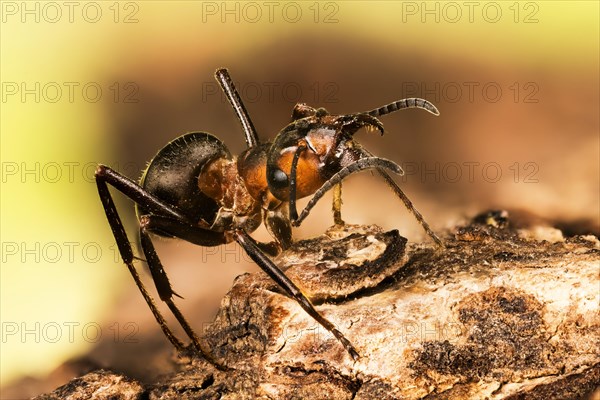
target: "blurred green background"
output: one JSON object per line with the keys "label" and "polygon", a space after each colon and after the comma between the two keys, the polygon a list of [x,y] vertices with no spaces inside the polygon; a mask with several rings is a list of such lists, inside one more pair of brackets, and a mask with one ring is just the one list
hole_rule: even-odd
{"label": "blurred green background", "polygon": [[[403,97],[425,97],[437,105],[442,114],[437,118],[418,110],[407,110],[382,118],[388,133],[383,137],[360,132],[356,138],[373,152],[403,164],[408,174],[398,180],[435,230],[441,231],[463,218],[492,207],[527,210],[556,223],[579,221],[597,235],[599,214],[599,2],[591,1],[404,2],[400,1],[214,2],[173,1],[23,2],[3,1],[0,47],[2,93],[1,112],[1,315],[2,329],[1,358],[2,398],[28,397],[68,381],[81,367],[61,363],[87,353],[89,362],[118,367],[142,379],[154,373],[170,351],[125,268],[118,261],[111,232],[105,220],[93,180],[94,165],[102,161],[136,180],[147,162],[166,142],[187,131],[204,130],[220,136],[235,154],[244,149],[243,136],[232,111],[220,93],[212,75],[217,67],[228,67],[262,138],[272,138],[288,122],[292,107],[298,100],[341,114],[368,110]],[[157,246],[176,290],[187,299],[178,302],[197,328],[210,321],[236,274],[256,269],[233,244],[219,249],[202,249],[182,243],[162,241]],[[344,185],[344,217],[348,222],[377,224],[399,230],[412,241],[424,238],[419,226],[379,180],[365,172]],[[295,234],[296,238],[318,233],[331,224],[329,202],[325,199]],[[136,238],[133,206],[116,195],[133,242]],[[268,234],[261,228],[255,237],[267,240]]]}

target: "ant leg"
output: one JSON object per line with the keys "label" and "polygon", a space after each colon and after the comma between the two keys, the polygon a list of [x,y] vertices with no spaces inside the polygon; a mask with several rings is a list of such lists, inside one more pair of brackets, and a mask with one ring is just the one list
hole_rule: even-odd
{"label": "ant leg", "polygon": [[382,176],[388,185],[396,195],[401,199],[405,206],[414,216],[421,225],[425,231],[431,238],[440,248],[444,247],[442,240],[435,234],[418,210],[414,206],[411,201],[391,177],[387,172],[380,168],[377,168],[378,173]]}
{"label": "ant leg", "polygon": [[328,320],[317,311],[308,299],[304,296],[300,290],[265,254],[261,252],[255,240],[251,237],[243,230],[239,229],[234,231],[234,236],[236,240],[259,267],[273,279],[279,286],[283,288],[288,295],[295,299],[304,310],[321,325],[335,336],[348,352],[354,360],[358,360],[360,356],[357,351],[346,337]]}
{"label": "ant leg", "polygon": [[142,228],[149,232],[157,234],[165,234],[183,239],[189,242],[200,246],[209,247],[228,243],[225,236],[222,232],[211,231],[185,221],[166,216],[156,215],[144,215],[140,217],[140,224]]}
{"label": "ant leg", "polygon": [[[257,242],[253,239],[242,229],[238,229],[233,232],[234,238],[244,249],[254,262],[291,296],[295,299],[306,312],[336,337],[356,361],[359,357],[358,353],[346,337],[329,321],[319,314],[307,298],[303,295],[298,287],[261,251]],[[207,232],[202,228],[193,226],[193,225],[182,224],[177,221],[167,217],[149,215],[141,217],[141,223],[146,230],[154,231],[168,232],[182,239],[193,243],[197,243],[197,238]]]}
{"label": "ant leg", "polygon": [[[421,225],[427,234],[441,249],[445,247],[441,240],[433,231],[418,210],[414,206],[411,201],[386,171],[382,168],[377,168],[378,173],[382,176],[388,185],[396,195],[401,199],[405,206],[414,216]],[[363,148],[362,152],[364,156],[369,157],[374,156],[368,151]]]}
{"label": "ant leg", "polygon": [[161,300],[165,302],[187,335],[191,340],[194,346],[205,358],[219,369],[226,368],[215,360],[211,352],[207,350],[202,346],[199,338],[189,324],[179,309],[173,301],[173,295],[181,297],[172,290],[168,277],[157,254],[147,229],[142,225],[140,228],[141,246]]}
{"label": "ant leg", "polygon": [[[228,243],[226,238],[223,233],[207,230],[192,224],[180,221],[172,218],[155,215],[145,215],[140,217],[140,223],[147,231],[159,234],[161,233],[176,237],[197,245],[208,247],[216,246]],[[280,211],[285,209],[281,206],[276,210],[263,211],[263,219],[265,220],[267,229],[272,236],[278,240],[267,243],[257,243],[263,252],[264,251],[270,255],[275,256],[280,253],[282,248],[285,249],[291,247],[292,239],[291,227],[289,223],[289,219]]]}
{"label": "ant leg", "polygon": [[341,216],[342,194],[342,186],[341,182],[334,186],[333,199],[333,203],[332,207],[334,222],[335,225],[343,226],[345,223]]}
{"label": "ant leg", "polygon": [[402,168],[394,162],[378,157],[369,156],[367,157],[361,158],[342,168],[320,187],[314,194],[298,218],[294,220],[290,217],[294,226],[299,226],[303,220],[307,217],[310,211],[316,204],[321,197],[330,189],[339,183],[349,175],[353,173],[372,168],[384,169],[388,169],[398,174],[403,174]]}
{"label": "ant leg", "polygon": [[150,212],[162,215],[167,215],[180,220],[186,220],[186,218],[171,206],[148,192],[135,182],[115,171],[112,168],[99,164],[95,172],[95,176],[97,184],[109,184],[139,205],[143,206]]}
{"label": "ant leg", "polygon": [[215,73],[215,77],[222,89],[235,112],[237,117],[241,124],[244,132],[248,148],[255,147],[259,142],[259,138],[248,113],[234,84],[229,74],[227,69],[223,68],[224,69],[218,69]]}
{"label": "ant leg", "polygon": [[166,337],[178,351],[184,350],[184,345],[173,333],[169,328],[164,318],[158,309],[153,299],[146,289],[137,271],[133,265],[134,258],[132,248],[121,220],[119,216],[115,205],[103,175],[99,175],[99,171],[96,172],[96,181],[99,195],[105,211],[106,216],[116,241],[122,259],[129,270],[137,286]]}
{"label": "ant leg", "polygon": [[[108,188],[108,183],[143,207],[170,216],[165,218],[175,221],[181,226],[186,224],[185,218],[173,209],[132,181],[106,166],[99,165],[96,171],[96,181],[100,197],[108,220],[115,238],[122,258],[127,266],[143,296],[165,335],[178,351],[184,350],[184,345],[168,327],[164,318],[158,309],[153,299],[147,291],[133,265],[133,252],[125,231]],[[227,368],[214,360],[210,353],[202,349],[196,336],[183,316],[172,301],[172,295],[177,295],[172,289],[167,276],[160,262],[149,237],[145,231],[144,221],[148,218],[143,216],[140,222],[141,244],[160,298],[165,301],[183,328],[203,355],[219,369]],[[206,245],[225,243],[221,233],[221,238],[211,236],[205,239]]]}

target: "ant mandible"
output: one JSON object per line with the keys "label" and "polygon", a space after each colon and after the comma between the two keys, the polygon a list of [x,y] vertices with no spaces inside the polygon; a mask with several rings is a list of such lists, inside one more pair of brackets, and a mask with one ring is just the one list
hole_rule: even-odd
{"label": "ant mandible", "polygon": [[[141,247],[160,298],[168,306],[197,350],[216,366],[220,365],[202,343],[173,301],[174,296],[180,297],[173,289],[154,247],[150,234],[166,237],[176,237],[201,246],[216,246],[236,241],[259,267],[265,272],[314,319],[337,338],[355,361],[360,355],[348,339],[327,319],[321,315],[299,289],[269,257],[289,248],[292,242],[291,225],[298,226],[319,198],[330,188],[335,187],[333,205],[335,224],[341,224],[341,181],[350,174],[365,169],[376,169],[419,221],[431,238],[441,246],[440,241],[385,169],[401,175],[402,169],[394,162],[374,156],[353,140],[354,133],[364,127],[384,132],[383,126],[377,117],[406,108],[421,108],[435,115],[440,114],[430,102],[417,98],[404,99],[367,112],[345,115],[332,115],[322,108],[316,109],[300,103],[294,107],[291,123],[281,130],[273,142],[261,142],[242,101],[226,69],[218,69],[215,75],[242,126],[248,148],[236,159],[218,138],[206,132],[187,133],[168,143],[150,162],[138,184],[106,166],[98,165],[95,175],[99,196],[122,258],[164,334],[179,352],[185,346],[172,332],[141,280],[133,264],[135,258],[125,230],[107,185],[110,185],[134,201],[138,217]],[[258,243],[248,234],[258,228],[262,221],[275,241],[269,243]],[[313,194],[313,198],[298,217],[296,209],[296,200]]]}

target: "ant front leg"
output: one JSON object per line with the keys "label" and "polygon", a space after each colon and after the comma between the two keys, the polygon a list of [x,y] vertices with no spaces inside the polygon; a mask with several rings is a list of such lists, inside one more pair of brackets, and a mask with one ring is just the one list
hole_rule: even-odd
{"label": "ant front leg", "polygon": [[343,226],[345,223],[341,216],[342,194],[342,186],[341,182],[334,186],[333,190],[333,202],[332,207],[334,222],[335,226]]}
{"label": "ant front leg", "polygon": [[412,213],[415,218],[420,224],[424,230],[436,244],[438,247],[443,249],[445,247],[442,241],[433,231],[425,220],[422,215],[414,206],[412,202],[401,189],[387,172],[381,168],[378,168],[377,171],[381,175],[397,197],[402,201],[407,209]]}
{"label": "ant front leg", "polygon": [[[332,176],[315,192],[310,200],[301,213],[296,219],[292,219],[292,225],[298,227],[307,216],[318,201],[326,192],[332,188],[334,188],[341,183],[343,179],[352,174],[363,170],[376,168],[382,170],[386,169],[398,174],[403,174],[403,171],[401,167],[392,161],[377,157],[363,157],[342,168]],[[336,206],[335,203],[337,194],[334,194],[334,219],[335,217]],[[340,188],[340,200],[339,205],[341,208],[341,185]]]}
{"label": "ant front leg", "polygon": [[[397,197],[403,202],[405,206],[413,215],[422,227],[428,236],[435,242],[438,247],[443,249],[445,247],[442,241],[433,231],[422,215],[414,206],[412,202],[408,197],[385,170],[385,169],[378,166],[377,171]],[[373,157],[373,154],[363,148],[363,157]],[[425,102],[431,106],[434,111],[429,110],[430,112],[440,114],[432,104]]]}

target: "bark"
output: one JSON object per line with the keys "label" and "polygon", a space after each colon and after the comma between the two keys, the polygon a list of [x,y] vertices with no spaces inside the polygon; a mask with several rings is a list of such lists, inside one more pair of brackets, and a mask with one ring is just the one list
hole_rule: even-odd
{"label": "bark", "polygon": [[519,228],[503,211],[483,214],[445,238],[446,247],[440,250],[429,244],[409,244],[395,231],[385,232],[374,226],[349,226],[331,229],[319,238],[299,242],[275,260],[317,305],[318,310],[338,327],[359,351],[361,358],[355,363],[338,341],[311,318],[262,273],[241,275],[236,280],[213,323],[202,337],[228,370],[222,371],[190,353],[180,355],[179,370],[142,389],[138,398],[163,399],[456,399],[474,398],[507,399],[576,399],[594,396],[593,392],[600,384],[600,329],[599,302],[600,243],[595,235],[563,237],[560,230],[540,225]]}

